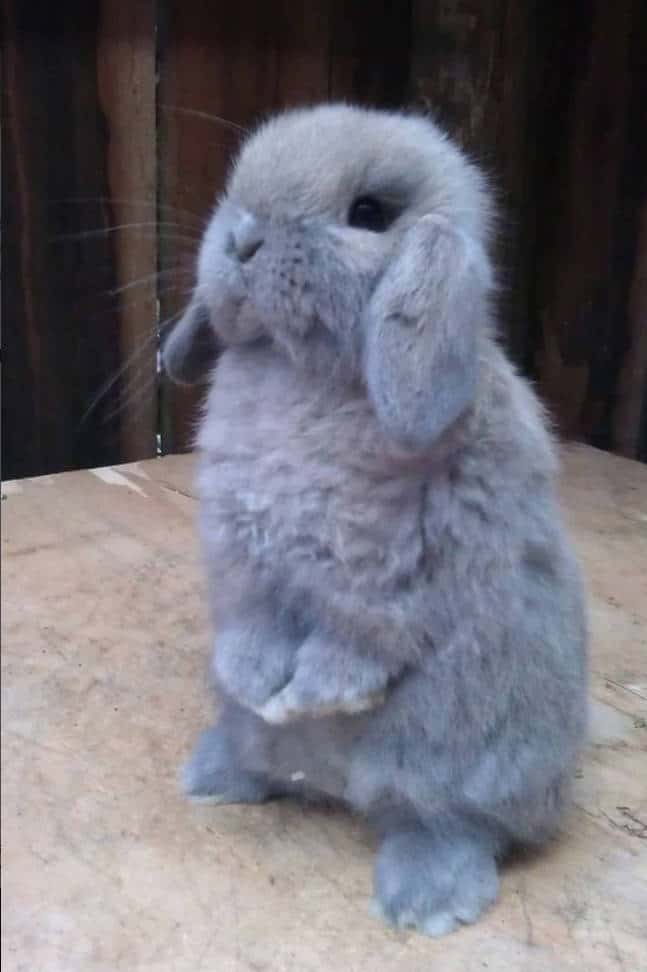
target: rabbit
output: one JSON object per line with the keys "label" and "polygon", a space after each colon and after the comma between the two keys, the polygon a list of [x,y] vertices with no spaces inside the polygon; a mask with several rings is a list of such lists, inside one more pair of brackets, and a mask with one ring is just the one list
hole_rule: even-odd
{"label": "rabbit", "polygon": [[222,703],[218,723],[202,735],[183,775],[188,795],[221,803],[261,802],[276,796],[333,799],[365,817],[379,840],[374,876],[374,907],[387,922],[438,937],[474,920],[498,897],[499,864],[514,847],[541,845],[557,830],[587,726],[587,632],[583,585],[555,500],[556,452],[546,417],[532,389],[507,359],[496,334],[495,277],[490,252],[496,214],[487,179],[429,117],[328,103],[270,117],[245,141],[203,237],[190,304],[163,347],[165,368],[177,382],[209,382],[197,439],[200,524],[215,637],[213,671]]}

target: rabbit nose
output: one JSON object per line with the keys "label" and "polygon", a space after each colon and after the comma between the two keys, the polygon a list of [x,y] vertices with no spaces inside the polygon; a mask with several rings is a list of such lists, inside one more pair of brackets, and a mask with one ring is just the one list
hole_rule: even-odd
{"label": "rabbit nose", "polygon": [[236,228],[230,232],[227,243],[227,249],[238,257],[239,261],[244,263],[251,259],[263,244],[264,238],[258,225],[255,219],[250,216],[246,216]]}

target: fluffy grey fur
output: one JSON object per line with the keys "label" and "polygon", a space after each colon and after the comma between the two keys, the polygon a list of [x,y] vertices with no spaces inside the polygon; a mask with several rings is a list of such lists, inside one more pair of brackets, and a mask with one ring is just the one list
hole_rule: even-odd
{"label": "fluffy grey fur", "polygon": [[[216,630],[214,670],[225,703],[220,722],[203,737],[184,775],[189,793],[222,801],[257,801],[282,792],[338,798],[374,822],[383,839],[375,871],[376,907],[392,923],[440,935],[475,917],[497,897],[497,861],[512,845],[544,842],[556,829],[586,721],[585,620],[578,570],[562,528],[554,497],[555,456],[542,411],[531,389],[515,372],[495,340],[490,297],[493,276],[488,252],[492,206],[483,176],[429,120],[344,106],[326,106],[279,115],[261,127],[244,146],[202,243],[194,300],[165,347],[166,367],[181,381],[212,367],[208,352],[215,334],[221,347],[199,433],[201,522]],[[377,198],[392,221],[382,232],[348,226],[348,213],[357,197]]]}

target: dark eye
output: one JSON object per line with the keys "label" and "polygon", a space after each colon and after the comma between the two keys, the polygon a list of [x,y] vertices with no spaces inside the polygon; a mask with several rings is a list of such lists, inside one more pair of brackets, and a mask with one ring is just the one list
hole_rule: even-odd
{"label": "dark eye", "polygon": [[353,202],[348,215],[348,222],[349,226],[374,232],[384,232],[388,227],[390,221],[381,203],[373,197],[363,196],[358,198]]}

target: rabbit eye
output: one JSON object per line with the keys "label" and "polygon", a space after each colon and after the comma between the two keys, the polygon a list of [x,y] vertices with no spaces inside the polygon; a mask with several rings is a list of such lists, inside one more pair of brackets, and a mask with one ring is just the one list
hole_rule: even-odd
{"label": "rabbit eye", "polygon": [[384,232],[388,227],[390,221],[381,203],[375,198],[368,196],[357,197],[353,203],[348,214],[348,223],[351,227],[368,230],[374,232]]}

